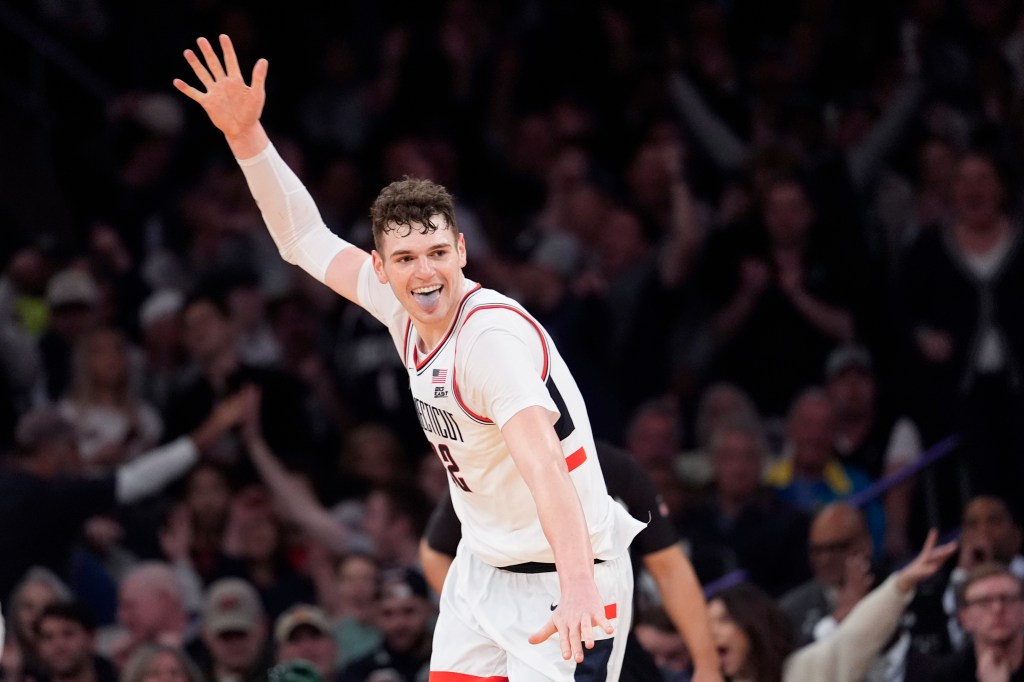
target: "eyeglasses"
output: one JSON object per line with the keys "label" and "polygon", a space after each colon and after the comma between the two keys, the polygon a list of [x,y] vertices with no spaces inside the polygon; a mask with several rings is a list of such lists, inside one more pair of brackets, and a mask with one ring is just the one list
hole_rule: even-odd
{"label": "eyeglasses", "polygon": [[840,554],[848,552],[858,538],[852,537],[846,539],[832,542],[814,543],[810,544],[808,549],[812,555],[835,554]]}
{"label": "eyeglasses", "polygon": [[1020,602],[1024,597],[1019,593],[1015,594],[997,594],[981,596],[965,600],[966,607],[976,607],[980,609],[989,609],[997,605],[1008,607],[1012,606]]}

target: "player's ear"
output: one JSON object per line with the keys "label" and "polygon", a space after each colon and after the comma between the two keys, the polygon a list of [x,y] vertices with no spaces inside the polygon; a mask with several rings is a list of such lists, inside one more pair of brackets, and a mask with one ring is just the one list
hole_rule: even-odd
{"label": "player's ear", "polygon": [[381,284],[388,284],[388,278],[384,270],[384,265],[382,257],[375,248],[371,253],[373,267],[378,279]]}
{"label": "player's ear", "polygon": [[457,239],[457,251],[459,259],[459,266],[464,268],[467,264],[467,255],[464,235],[460,232]]}

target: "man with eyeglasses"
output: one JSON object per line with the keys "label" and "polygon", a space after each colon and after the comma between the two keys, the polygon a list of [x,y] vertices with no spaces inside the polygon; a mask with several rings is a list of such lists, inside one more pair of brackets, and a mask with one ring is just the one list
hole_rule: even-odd
{"label": "man with eyeglasses", "polygon": [[[845,580],[847,563],[855,557],[869,563],[874,553],[874,546],[863,514],[856,508],[842,502],[836,502],[825,506],[815,515],[810,528],[808,542],[809,561],[814,578],[783,595],[780,600],[780,606],[792,623],[799,642],[805,644],[815,640],[815,629],[823,618],[833,614],[837,605],[837,598]],[[885,571],[880,571],[875,575],[885,575]]]}
{"label": "man with eyeglasses", "polygon": [[1024,682],[1024,603],[1021,580],[1002,564],[984,563],[970,570],[958,593],[958,616],[964,629],[971,637],[971,642],[962,650],[950,656],[934,662],[934,670],[930,679],[936,682]]}

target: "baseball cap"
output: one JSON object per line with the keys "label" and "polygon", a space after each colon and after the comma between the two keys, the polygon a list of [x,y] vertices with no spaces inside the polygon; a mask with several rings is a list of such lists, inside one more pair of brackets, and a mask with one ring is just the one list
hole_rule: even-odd
{"label": "baseball cap", "polygon": [[207,592],[202,617],[203,628],[215,635],[232,631],[249,632],[260,623],[264,614],[258,593],[250,583],[240,578],[226,578],[217,581],[210,586]]}
{"label": "baseball cap", "polygon": [[424,599],[428,597],[428,587],[423,575],[414,569],[409,568],[405,569],[398,569],[384,573],[381,580],[381,598],[405,598],[414,596]]}
{"label": "baseball cap", "polygon": [[184,305],[185,297],[180,291],[172,289],[160,289],[151,294],[144,302],[140,308],[139,315],[139,323],[142,328],[146,328],[155,322],[165,317],[173,315],[181,311]]}
{"label": "baseball cap", "polygon": [[68,268],[54,274],[48,283],[45,295],[46,303],[52,308],[68,305],[93,305],[99,302],[100,298],[99,288],[92,276],[87,271],[77,268]]}
{"label": "baseball cap", "polygon": [[870,353],[862,346],[854,344],[847,344],[837,348],[830,353],[826,361],[825,370],[826,380],[831,380],[848,369],[856,368],[868,372],[872,371],[873,365]]}
{"label": "baseball cap", "polygon": [[298,604],[288,609],[279,616],[275,624],[274,632],[275,640],[278,644],[287,642],[292,636],[296,629],[302,626],[309,626],[328,636],[332,634],[331,626],[325,613],[319,608],[306,604]]}

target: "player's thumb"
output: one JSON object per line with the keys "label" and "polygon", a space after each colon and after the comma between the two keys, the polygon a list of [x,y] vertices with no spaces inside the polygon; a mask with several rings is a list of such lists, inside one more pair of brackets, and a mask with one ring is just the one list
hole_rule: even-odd
{"label": "player's thumb", "polygon": [[557,632],[557,629],[552,620],[549,619],[545,626],[533,634],[528,639],[529,643],[537,645],[544,642]]}

